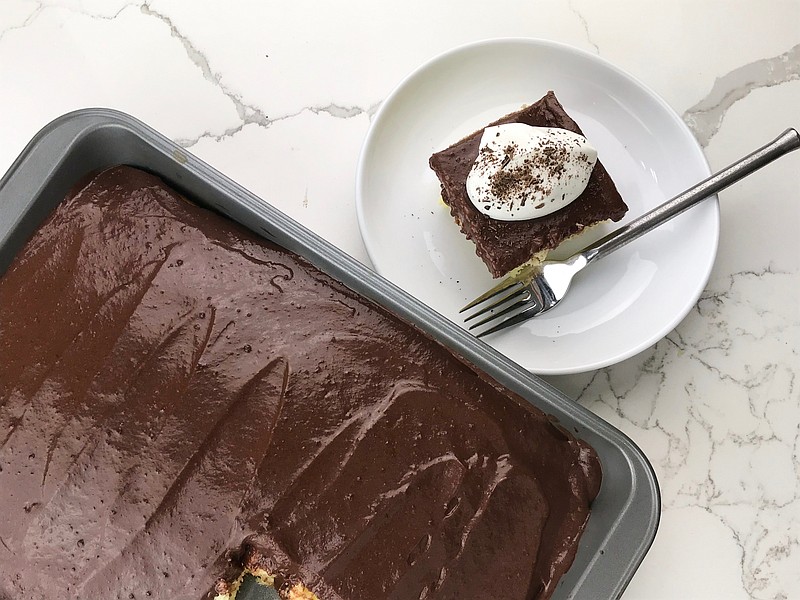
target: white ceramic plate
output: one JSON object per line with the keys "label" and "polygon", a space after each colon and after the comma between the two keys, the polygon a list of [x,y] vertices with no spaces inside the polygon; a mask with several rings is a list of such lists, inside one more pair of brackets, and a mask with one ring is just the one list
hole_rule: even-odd
{"label": "white ceramic plate", "polygon": [[[710,171],[700,148],[685,124],[665,102],[634,78],[594,55],[554,42],[529,39],[504,39],[479,42],[458,48],[429,61],[404,80],[384,102],[372,122],[358,165],[356,202],[360,228],[368,254],[379,273],[457,323],[462,323],[457,309],[492,285],[492,278],[441,202],[438,180],[427,165],[430,155],[524,104],[536,101],[551,88],[597,150],[630,209],[623,222],[600,226],[584,234],[565,250],[576,250],[680,192],[707,176]],[[715,258],[719,229],[719,211],[715,197],[692,209],[594,265],[577,277],[567,298],[552,312],[484,339],[515,362],[538,374],[566,374],[591,370],[614,364],[651,346],[672,330],[694,305],[706,283]]]}

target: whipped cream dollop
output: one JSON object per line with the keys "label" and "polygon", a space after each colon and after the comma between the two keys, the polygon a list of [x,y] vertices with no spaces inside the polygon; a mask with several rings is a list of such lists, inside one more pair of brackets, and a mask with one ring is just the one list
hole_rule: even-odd
{"label": "whipped cream dollop", "polygon": [[544,216],[564,208],[584,191],[597,159],[597,152],[583,136],[561,128],[534,127],[521,123],[510,123],[488,127],[483,132],[477,157],[467,178],[466,185],[470,200],[480,212],[494,219],[506,221],[526,220]]}

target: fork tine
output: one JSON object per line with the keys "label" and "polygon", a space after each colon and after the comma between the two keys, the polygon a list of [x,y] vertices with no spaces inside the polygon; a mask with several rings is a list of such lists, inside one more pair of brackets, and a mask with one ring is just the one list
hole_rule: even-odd
{"label": "fork tine", "polygon": [[540,305],[532,305],[526,309],[516,314],[486,330],[476,335],[476,337],[481,338],[504,329],[525,321],[534,317],[541,312],[542,308]]}
{"label": "fork tine", "polygon": [[524,282],[515,277],[508,277],[495,286],[473,300],[462,308],[460,309],[459,313],[462,313],[503,292],[515,286],[520,286],[524,287]]}
{"label": "fork tine", "polygon": [[479,322],[475,323],[468,328],[468,330],[472,330],[491,321],[493,321],[520,308],[528,307],[535,308],[537,305],[531,296],[526,299],[518,301],[504,309],[496,313],[487,316]]}
{"label": "fork tine", "polygon": [[[482,307],[472,315],[464,318],[465,323],[482,315],[516,298],[530,294],[530,292],[526,286],[523,286],[516,289],[510,293],[487,305]],[[529,300],[528,296],[525,300]]]}

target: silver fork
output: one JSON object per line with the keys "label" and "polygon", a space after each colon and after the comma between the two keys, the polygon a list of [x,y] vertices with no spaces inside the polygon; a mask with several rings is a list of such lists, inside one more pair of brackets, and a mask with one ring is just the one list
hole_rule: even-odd
{"label": "silver fork", "polygon": [[715,194],[785,154],[800,147],[800,133],[791,127],[773,141],[762,147],[675,197],[606,236],[563,261],[545,261],[534,267],[526,267],[503,281],[462,308],[460,314],[481,305],[480,309],[465,318],[465,322],[484,317],[470,326],[470,330],[494,323],[491,327],[479,333],[476,337],[483,337],[542,314],[552,309],[564,298],[575,275],[590,264],[608,255],[683,212],[706,198]]}

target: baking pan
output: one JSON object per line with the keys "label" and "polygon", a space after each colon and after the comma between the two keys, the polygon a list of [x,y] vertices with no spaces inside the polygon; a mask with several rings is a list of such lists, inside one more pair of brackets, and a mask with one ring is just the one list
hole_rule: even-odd
{"label": "baking pan", "polygon": [[[578,598],[593,599],[619,598],[653,541],[660,517],[660,495],[652,467],[638,447],[624,434],[391,283],[139,121],[123,113],[105,109],[85,109],[62,116],[45,127],[31,141],[0,182],[0,274],[4,273],[16,253],[69,190],[87,174],[113,165],[126,164],[152,172],[197,203],[217,211],[304,258],[356,292],[362,294],[428,333],[472,364],[556,419],[596,448],[603,470],[602,489],[595,501],[573,565],[559,583],[554,599]],[[265,596],[251,592],[245,595],[252,598]]]}

